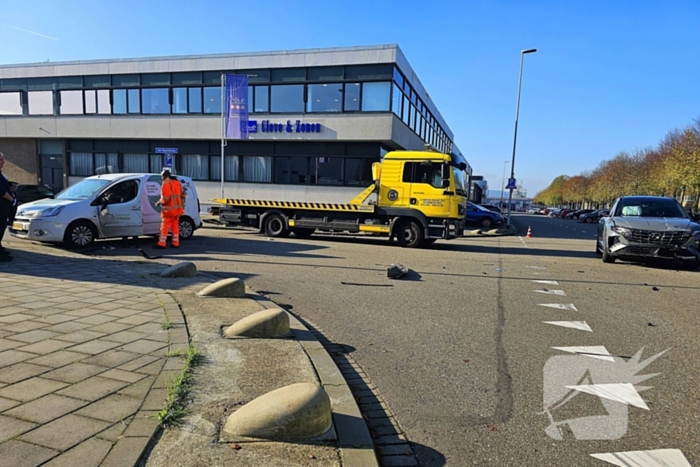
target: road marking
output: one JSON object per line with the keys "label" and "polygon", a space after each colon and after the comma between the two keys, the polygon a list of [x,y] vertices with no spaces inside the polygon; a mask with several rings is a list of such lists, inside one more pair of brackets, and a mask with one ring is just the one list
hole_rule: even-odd
{"label": "road marking", "polygon": [[602,460],[620,467],[626,467],[630,466],[641,467],[691,467],[691,465],[683,454],[681,450],[677,449],[656,449],[658,450],[640,451],[634,451],[590,454],[593,457]]}
{"label": "road marking", "polygon": [[545,270],[547,269],[546,267],[538,266],[525,266],[525,268],[541,270]]}
{"label": "road marking", "polygon": [[614,383],[612,384],[602,384],[582,385],[566,386],[567,388],[615,401],[647,410],[650,410],[635,388],[633,384],[629,383]]}
{"label": "road marking", "polygon": [[566,296],[565,292],[562,290],[550,290],[544,289],[546,290],[535,290],[534,292],[546,294],[549,294],[561,296]]}
{"label": "road marking", "polygon": [[570,353],[573,353],[607,361],[614,362],[614,358],[604,346],[575,346],[571,347],[551,347],[554,349],[559,350]]}
{"label": "road marking", "polygon": [[543,321],[543,323],[574,329],[582,330],[585,331],[592,332],[592,330],[588,324],[584,321]]}
{"label": "road marking", "polygon": [[577,312],[578,310],[575,306],[574,304],[561,304],[554,303],[550,304],[538,304],[538,306],[540,306],[558,309]]}
{"label": "road marking", "polygon": [[542,273],[536,272],[531,273],[534,275],[549,276],[552,274],[547,272]]}
{"label": "road marking", "polygon": [[559,285],[557,281],[553,280],[532,280],[532,282],[544,284],[557,285]]}

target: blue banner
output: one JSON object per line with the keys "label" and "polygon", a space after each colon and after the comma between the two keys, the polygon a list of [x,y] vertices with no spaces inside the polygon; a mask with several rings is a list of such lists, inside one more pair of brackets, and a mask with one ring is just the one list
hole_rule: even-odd
{"label": "blue banner", "polygon": [[225,121],[225,135],[226,139],[248,139],[248,107],[247,103],[248,95],[248,76],[227,74],[225,77],[225,106],[223,110]]}

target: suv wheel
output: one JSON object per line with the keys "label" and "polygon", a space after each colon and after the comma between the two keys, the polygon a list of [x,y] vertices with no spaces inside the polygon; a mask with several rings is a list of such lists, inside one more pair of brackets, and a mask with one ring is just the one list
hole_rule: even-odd
{"label": "suv wheel", "polygon": [[602,261],[605,263],[614,263],[616,258],[609,253],[608,249],[607,242],[604,241],[601,253],[602,255]]}

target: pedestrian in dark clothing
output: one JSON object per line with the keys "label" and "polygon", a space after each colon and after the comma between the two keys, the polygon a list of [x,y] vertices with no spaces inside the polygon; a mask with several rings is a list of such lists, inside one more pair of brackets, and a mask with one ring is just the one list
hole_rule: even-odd
{"label": "pedestrian in dark clothing", "polygon": [[18,183],[13,181],[9,181],[11,192],[14,199],[13,206],[8,217],[8,226],[12,226],[13,223],[16,216],[18,206],[17,193],[18,187]]}
{"label": "pedestrian in dark clothing", "polygon": [[7,227],[8,216],[10,215],[15,202],[10,185],[6,177],[2,172],[5,162],[4,156],[0,151],[0,262],[7,262],[12,261],[12,257],[4,248],[1,243]]}

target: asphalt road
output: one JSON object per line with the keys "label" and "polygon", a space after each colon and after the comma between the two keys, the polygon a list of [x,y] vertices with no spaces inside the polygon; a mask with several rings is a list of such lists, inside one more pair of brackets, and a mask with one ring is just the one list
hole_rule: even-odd
{"label": "asphalt road", "polygon": [[[677,270],[675,264],[604,264],[594,253],[595,225],[531,215],[517,215],[513,218],[524,228],[522,237],[479,237],[437,243],[430,249],[402,249],[382,239],[315,236],[308,240],[274,239],[239,231],[203,229],[177,253],[180,259],[196,261],[201,271],[243,278],[247,284],[319,325],[329,339],[353,348],[352,357],[367,373],[397,417],[422,466],[611,466],[591,454],[646,450],[679,449],[691,465],[700,465],[700,356],[699,333],[700,272]],[[385,268],[397,261],[413,271],[407,279],[389,280]],[[656,464],[638,460],[638,466],[671,465],[666,451],[658,454],[666,463]],[[588,347],[572,353],[552,347]],[[533,238],[523,235],[530,225]],[[663,352],[655,361],[644,360]],[[644,374],[659,374],[644,381]]]}

